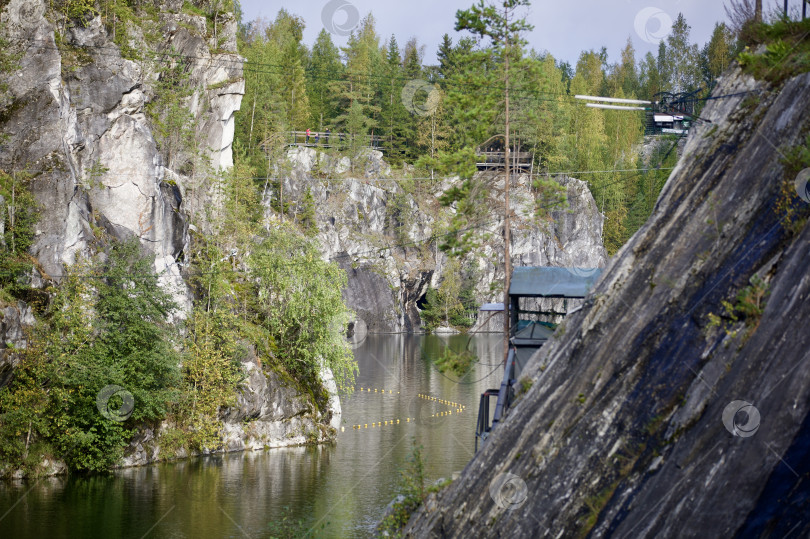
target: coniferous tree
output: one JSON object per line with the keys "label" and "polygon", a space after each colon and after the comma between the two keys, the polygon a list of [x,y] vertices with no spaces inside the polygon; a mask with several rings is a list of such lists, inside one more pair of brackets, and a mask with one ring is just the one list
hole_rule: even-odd
{"label": "coniferous tree", "polygon": [[734,39],[731,30],[723,23],[716,23],[710,40],[705,46],[701,55],[704,82],[710,85],[726,70],[733,60],[734,54]]}
{"label": "coniferous tree", "polygon": [[331,125],[338,112],[330,94],[330,84],[343,76],[343,65],[340,60],[340,51],[334,44],[329,33],[325,29],[320,32],[311,52],[309,66],[307,73],[307,94],[309,98],[312,120],[319,130],[323,130]]}
{"label": "coniferous tree", "polygon": [[672,91],[676,93],[692,91],[697,88],[700,80],[699,65],[699,55],[697,45],[689,42],[690,27],[681,12],[677,18],[667,39],[666,65],[671,69],[670,78],[672,85]]}
{"label": "coniferous tree", "polygon": [[439,61],[439,73],[442,79],[446,79],[449,75],[454,66],[453,57],[453,43],[448,33],[445,33],[442,38],[442,41],[439,46],[437,54],[437,57]]}
{"label": "coniferous tree", "polygon": [[281,84],[279,89],[282,101],[286,106],[286,122],[294,130],[307,130],[310,117],[309,100],[306,89],[306,77],[298,43],[290,40],[284,46],[281,52],[280,59]]}
{"label": "coniferous tree", "polygon": [[332,87],[337,105],[342,112],[335,120],[339,127],[347,133],[348,139],[346,143],[354,158],[365,147],[369,145],[371,130],[378,125],[379,114],[381,110],[375,103],[379,102],[377,96],[383,71],[382,55],[372,16],[368,15],[361,23],[359,30],[350,35],[348,44],[343,49],[346,60],[346,80],[333,83]]}
{"label": "coniferous tree", "polygon": [[639,97],[650,101],[655,95],[662,91],[663,85],[662,79],[657,59],[648,51],[640,65],[639,71],[641,94]]}
{"label": "coniferous tree", "polygon": [[511,56],[515,47],[519,50],[526,41],[520,36],[534,27],[525,19],[517,16],[518,9],[530,6],[529,0],[506,0],[490,3],[481,1],[468,10],[461,10],[457,12],[456,30],[467,30],[480,37],[490,39],[492,43],[492,53],[499,62],[501,69],[504,93],[505,184],[504,193],[504,317],[504,361],[506,361],[509,348],[510,316],[508,311],[509,299],[509,288],[511,280],[511,220],[510,191],[511,177],[510,164],[511,156],[510,87],[512,80],[510,65]]}
{"label": "coniferous tree", "polygon": [[407,157],[407,146],[411,129],[412,120],[402,101],[402,93],[406,80],[404,76],[400,51],[396,38],[392,35],[385,48],[386,70],[382,89],[381,112],[380,133],[384,138],[389,157],[392,162],[396,163]]}
{"label": "coniferous tree", "polygon": [[425,47],[424,45],[420,46],[417,39],[413,36],[407,43],[404,50],[403,59],[403,69],[405,77],[412,79],[419,79],[422,75],[422,60],[424,56]]}

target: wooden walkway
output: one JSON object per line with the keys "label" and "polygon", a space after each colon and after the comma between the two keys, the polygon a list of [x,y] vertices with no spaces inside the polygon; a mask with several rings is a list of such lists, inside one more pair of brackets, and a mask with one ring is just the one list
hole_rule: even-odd
{"label": "wooden walkway", "polygon": [[[289,146],[320,148],[344,148],[350,145],[352,139],[352,135],[345,133],[331,133],[310,131],[310,135],[308,138],[305,131],[291,131],[290,134]],[[376,135],[358,135],[362,146],[375,150],[382,151],[382,138]]]}
{"label": "wooden walkway", "polygon": [[[478,160],[477,167],[483,170],[505,168],[506,158],[506,153],[502,151],[477,151]],[[510,157],[510,165],[513,170],[531,170],[533,165],[533,154],[530,152],[511,152]]]}

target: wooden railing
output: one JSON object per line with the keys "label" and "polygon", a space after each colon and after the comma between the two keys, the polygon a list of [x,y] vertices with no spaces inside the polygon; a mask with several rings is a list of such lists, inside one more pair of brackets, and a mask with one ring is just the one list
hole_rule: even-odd
{"label": "wooden railing", "polygon": [[[500,168],[505,167],[506,153],[502,151],[477,151],[478,158],[477,165],[480,168]],[[516,169],[532,168],[533,160],[533,154],[530,152],[510,152],[510,165]]]}
{"label": "wooden railing", "polygon": [[330,148],[342,148],[349,147],[355,141],[359,142],[360,146],[367,147],[376,150],[382,150],[382,137],[375,135],[353,135],[345,133],[334,133],[323,131],[311,131],[308,137],[306,131],[291,131],[289,145],[292,146],[309,147]]}

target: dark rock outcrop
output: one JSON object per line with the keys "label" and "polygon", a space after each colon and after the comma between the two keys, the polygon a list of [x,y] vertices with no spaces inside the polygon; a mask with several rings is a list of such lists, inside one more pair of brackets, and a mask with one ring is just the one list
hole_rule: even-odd
{"label": "dark rock outcrop", "polygon": [[[810,320],[809,227],[803,220],[810,211],[792,192],[796,166],[785,164],[791,149],[803,145],[810,126],[810,74],[798,75],[776,90],[736,70],[724,76],[701,115],[711,122],[701,122],[691,131],[682,157],[665,186],[650,220],[611,261],[583,310],[571,315],[553,340],[534,356],[525,374],[533,383],[457,480],[442,493],[435,510],[422,509],[410,519],[405,535],[417,537],[581,537],[585,536],[654,537],[809,536],[810,528],[810,337],[804,325]],[[794,226],[787,225],[786,203],[794,206]]]}

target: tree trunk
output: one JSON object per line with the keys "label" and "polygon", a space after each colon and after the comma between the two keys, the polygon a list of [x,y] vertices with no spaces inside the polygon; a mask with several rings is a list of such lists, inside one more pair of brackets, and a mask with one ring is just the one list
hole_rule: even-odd
{"label": "tree trunk", "polygon": [[[510,111],[509,88],[510,79],[509,74],[509,40],[507,36],[505,51],[505,176],[505,209],[504,232],[504,265],[505,269],[504,286],[504,322],[503,326],[504,336],[504,362],[505,368],[509,350],[510,314],[509,290],[511,282],[511,255],[510,251],[511,243],[510,213]],[[505,14],[508,22],[508,9]]]}
{"label": "tree trunk", "polygon": [[762,0],[756,0],[755,3],[755,21],[758,22],[762,22]]}

